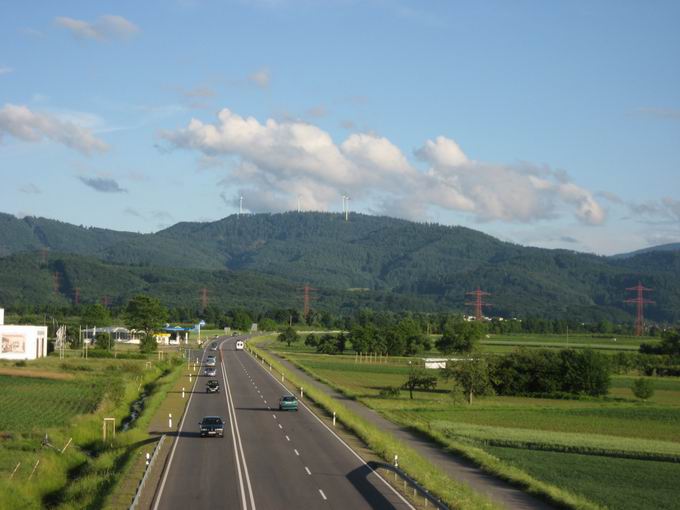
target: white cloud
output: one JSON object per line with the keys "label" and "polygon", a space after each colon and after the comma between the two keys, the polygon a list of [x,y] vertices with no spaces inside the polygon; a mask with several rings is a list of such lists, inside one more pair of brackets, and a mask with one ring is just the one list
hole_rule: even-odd
{"label": "white cloud", "polygon": [[128,20],[121,16],[115,15],[105,15],[99,17],[96,21],[90,22],[73,18],[61,16],[54,19],[55,24],[68,30],[77,38],[102,40],[125,39],[129,38],[137,34],[140,30],[137,26]]}
{"label": "white cloud", "polygon": [[248,76],[248,80],[259,87],[264,88],[268,87],[270,83],[271,79],[270,71],[266,68],[262,68]]}
{"label": "white cloud", "polygon": [[9,67],[5,66],[0,66],[0,75],[2,75],[9,74],[13,72],[13,69]]}
{"label": "white cloud", "polygon": [[37,142],[47,138],[76,150],[82,153],[87,154],[106,151],[108,148],[107,144],[93,135],[90,129],[81,126],[71,121],[62,120],[51,114],[31,111],[28,107],[21,105],[5,104],[0,111],[0,136],[7,134],[24,141]]}
{"label": "white cloud", "polygon": [[33,183],[29,183],[19,188],[19,191],[26,194],[40,194],[43,192],[42,191],[38,186]]}
{"label": "white cloud", "polygon": [[[327,132],[314,125],[294,120],[278,121],[270,119],[263,123],[252,117],[243,117],[224,108],[213,125],[193,118],[186,128],[160,133],[173,147],[195,150],[210,158],[235,156],[241,159],[221,184],[226,187],[242,186],[241,191],[249,195],[250,210],[282,210],[294,208],[299,195],[304,209],[324,210],[336,205],[339,194],[348,193],[356,204],[363,204],[368,210],[418,219],[426,219],[438,209],[466,213],[478,221],[530,222],[557,217],[568,210],[583,224],[601,224],[606,215],[591,192],[574,184],[564,172],[528,165],[497,165],[470,160],[454,140],[442,136],[427,141],[414,154],[429,167],[422,171],[412,164],[397,146],[386,138],[374,134],[354,133],[337,145]],[[226,195],[222,195],[226,203],[235,204]]]}

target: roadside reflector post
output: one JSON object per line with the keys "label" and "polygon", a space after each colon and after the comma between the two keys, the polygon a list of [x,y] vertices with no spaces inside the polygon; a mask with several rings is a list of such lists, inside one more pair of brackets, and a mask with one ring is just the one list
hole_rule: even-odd
{"label": "roadside reflector post", "polygon": [[192,375],[193,374],[189,373],[189,381],[191,384],[192,380]]}
{"label": "roadside reflector post", "polygon": [[284,375],[282,372],[281,377],[281,381],[284,382]]}
{"label": "roadside reflector post", "polygon": [[146,466],[148,467],[150,463],[150,458],[151,456],[149,452],[147,452],[146,455]]}
{"label": "roadside reflector post", "polygon": [[168,415],[168,426],[171,430],[172,428],[172,415],[170,412]]}
{"label": "roadside reflector post", "polygon": [[397,480],[397,476],[398,460],[398,456],[396,453],[394,456],[394,468],[395,466],[394,477],[395,481]]}
{"label": "roadside reflector post", "polygon": [[300,399],[302,400],[304,397],[304,392],[303,387],[300,387]]}
{"label": "roadside reflector post", "polygon": [[185,389],[186,388],[182,387],[182,399],[186,398],[185,397]]}
{"label": "roadside reflector post", "polygon": [[334,410],[333,415],[333,425],[335,428],[336,422],[336,413]]}
{"label": "roadside reflector post", "polygon": [[271,372],[272,371],[272,367],[270,363],[269,365],[269,371]]}

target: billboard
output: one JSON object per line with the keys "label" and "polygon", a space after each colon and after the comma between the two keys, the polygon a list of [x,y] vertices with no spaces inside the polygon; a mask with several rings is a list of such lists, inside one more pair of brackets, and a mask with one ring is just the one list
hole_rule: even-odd
{"label": "billboard", "polygon": [[12,353],[15,354],[22,354],[26,353],[26,338],[24,335],[16,333],[2,333],[0,336],[0,354]]}

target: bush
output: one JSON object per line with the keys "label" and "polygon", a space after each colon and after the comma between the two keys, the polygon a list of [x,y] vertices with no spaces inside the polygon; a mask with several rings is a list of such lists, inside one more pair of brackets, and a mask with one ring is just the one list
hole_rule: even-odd
{"label": "bush", "polygon": [[642,400],[646,400],[652,397],[654,393],[654,389],[652,381],[650,379],[640,378],[635,380],[631,388],[634,395],[638,398]]}
{"label": "bush", "polygon": [[399,387],[388,386],[380,390],[379,395],[382,398],[392,398],[399,397],[401,393],[401,391]]}

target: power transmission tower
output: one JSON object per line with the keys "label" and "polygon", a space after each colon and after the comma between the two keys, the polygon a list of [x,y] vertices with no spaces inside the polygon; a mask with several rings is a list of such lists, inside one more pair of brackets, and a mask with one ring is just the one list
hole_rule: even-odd
{"label": "power transmission tower", "polygon": [[644,292],[650,292],[654,289],[644,287],[640,281],[636,286],[625,289],[628,291],[636,291],[636,296],[637,297],[625,300],[626,303],[632,303],[636,304],[637,311],[635,325],[635,336],[642,336],[644,329],[644,304],[655,304],[654,301],[644,298]]}
{"label": "power transmission tower", "polygon": [[474,306],[476,320],[482,320],[483,316],[483,306],[492,306],[488,303],[484,303],[483,297],[491,295],[490,293],[483,291],[478,287],[475,291],[467,292],[466,291],[466,295],[471,295],[475,297],[475,302],[466,302],[465,305]]}
{"label": "power transmission tower", "polygon": [[61,273],[59,272],[54,272],[52,276],[53,278],[53,290],[54,294],[59,294]]}
{"label": "power transmission tower", "polygon": [[310,304],[311,300],[315,298],[312,293],[318,289],[313,288],[307,283],[302,287],[303,293],[304,304],[303,309],[303,316],[306,320],[310,313]]}
{"label": "power transmission tower", "polygon": [[208,291],[205,287],[201,289],[201,301],[202,309],[204,312],[207,308],[208,302]]}

